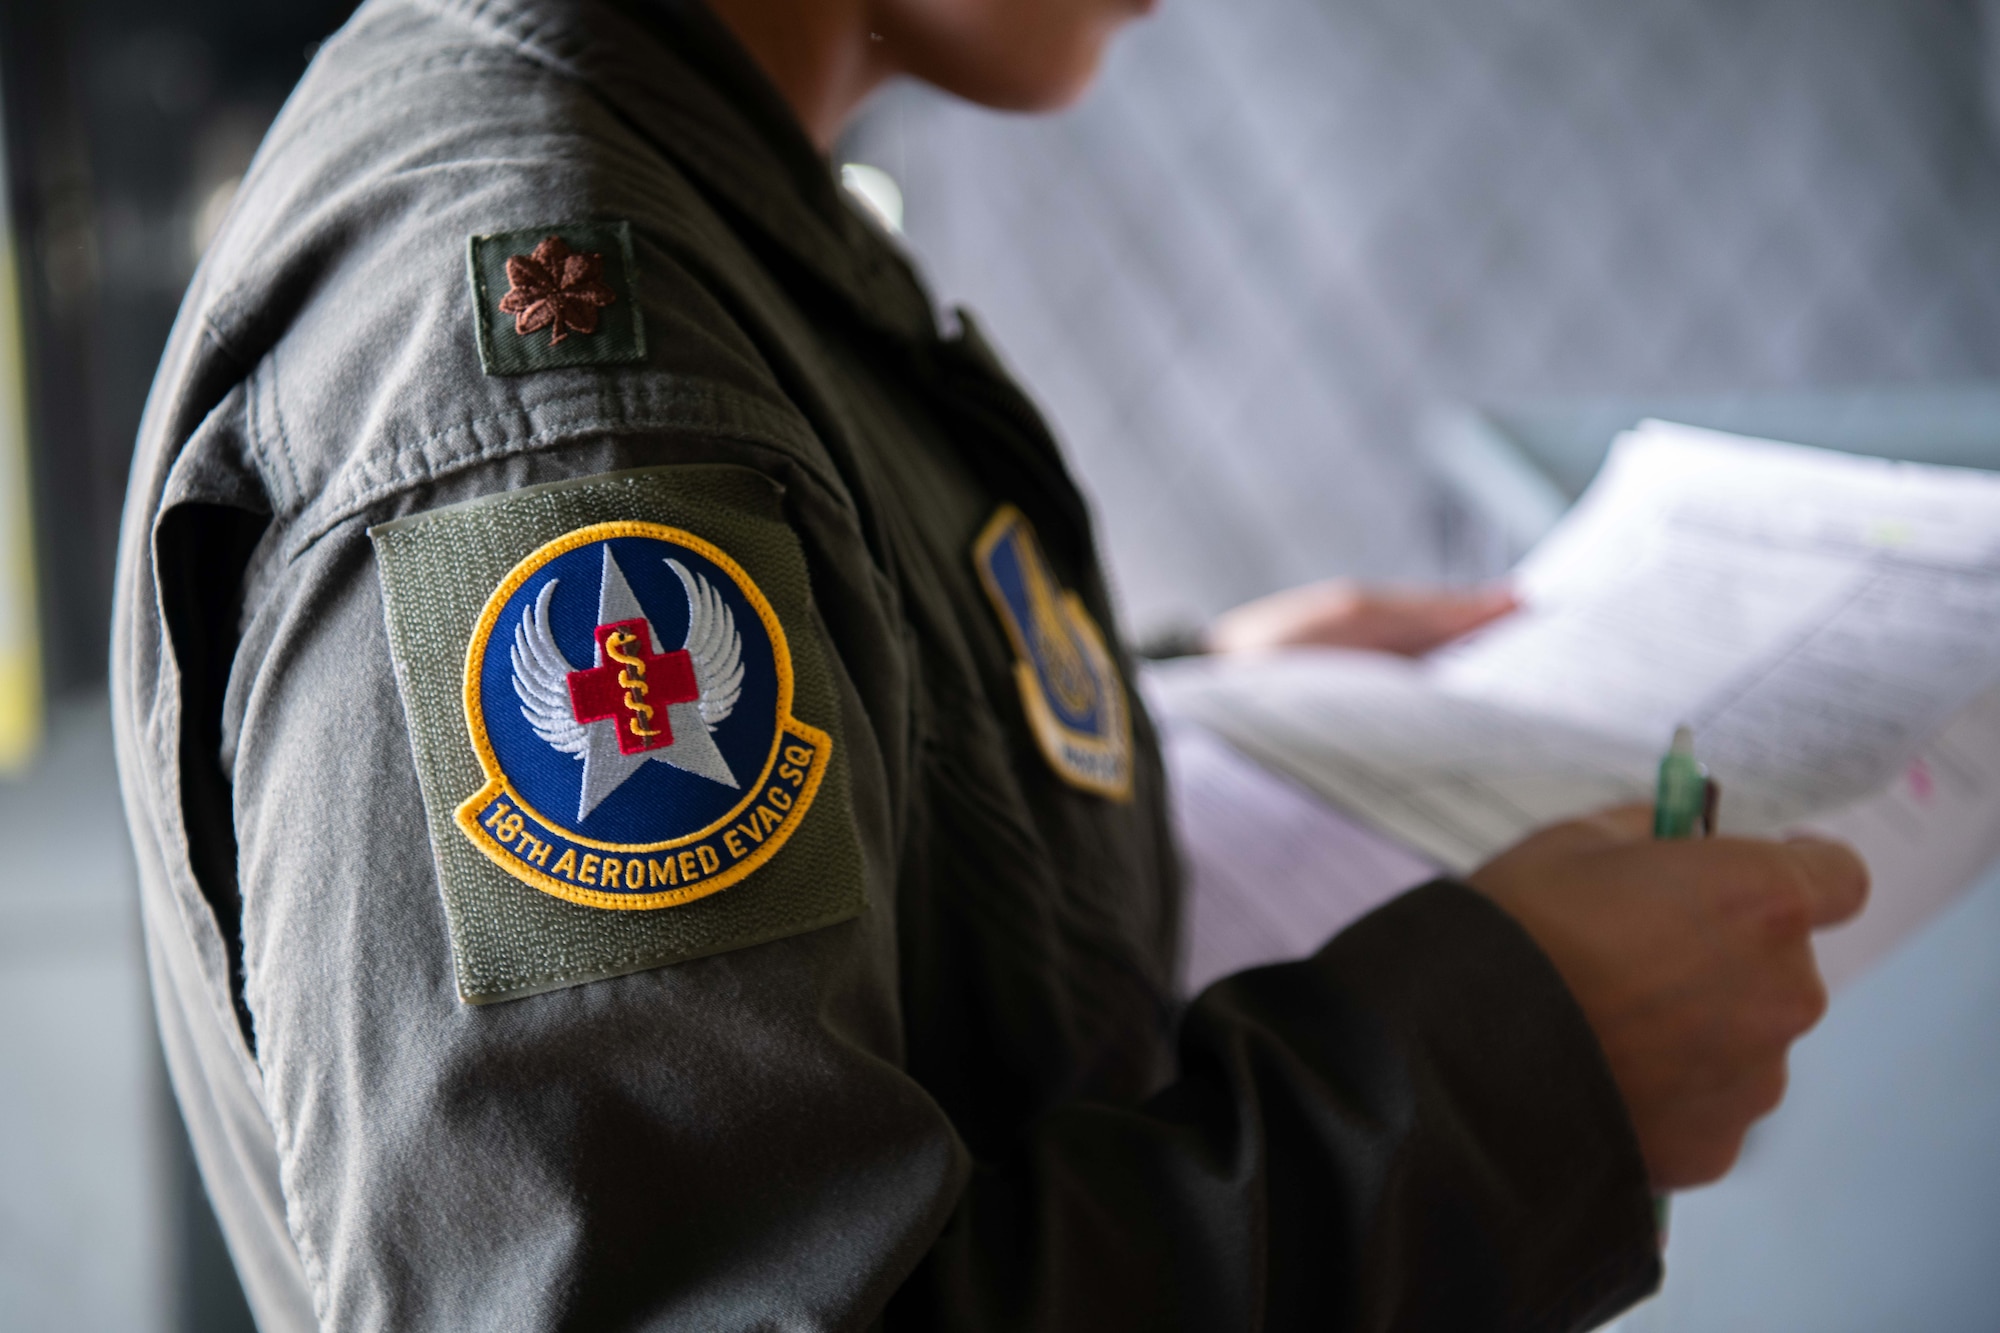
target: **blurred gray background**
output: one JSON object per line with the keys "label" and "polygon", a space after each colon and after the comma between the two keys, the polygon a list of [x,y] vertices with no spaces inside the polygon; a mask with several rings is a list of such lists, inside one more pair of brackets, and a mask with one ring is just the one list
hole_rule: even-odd
{"label": "blurred gray background", "polygon": [[887,169],[905,192],[907,235],[944,301],[970,304],[1052,415],[1097,505],[1130,622],[1140,631],[1206,616],[1249,596],[1329,573],[1471,577],[1498,572],[1495,549],[1427,474],[1420,453],[1428,417],[1443,405],[1570,395],[1700,393],[1975,379],[2000,375],[2000,158],[1989,96],[1996,9],[1965,0],[1172,0],[1115,49],[1100,87],[1074,112],[1043,120],[991,114],[913,87],[886,96],[851,139],[847,156]]}
{"label": "blurred gray background", "polygon": [[[969,303],[1049,411],[1096,503],[1129,630],[1189,625],[1242,598],[1323,574],[1472,579],[1502,571],[1520,542],[1434,459],[1447,424],[1471,409],[1616,422],[1604,402],[1856,402],[2000,380],[2000,142],[1994,116],[2000,5],[1948,0],[1171,0],[1117,48],[1099,88],[1075,111],[1039,121],[981,113],[909,87],[879,98],[839,155],[889,172],[904,193],[906,235],[945,301]],[[138,410],[180,289],[263,125],[346,4],[233,0],[0,0],[10,208],[23,247],[51,730],[41,761],[0,792],[0,1330],[228,1330],[247,1326],[157,1070],[100,700],[116,508]],[[1850,992],[1798,1054],[1791,1102],[1755,1136],[1739,1174],[1678,1206],[1665,1296],[1626,1321],[1629,1330],[1995,1330],[2000,1319],[2000,881],[1990,881]],[[2000,415],[1961,426],[2000,457]]]}
{"label": "blurred gray background", "polygon": [[116,528],[138,416],[182,292],[264,130],[318,44],[354,7],[349,0],[0,0],[0,108],[4,108],[6,213],[19,263],[44,674],[50,698],[43,754],[26,773],[0,777],[0,1313],[0,1333],[236,1333],[252,1327],[166,1088],[152,1021],[136,902],[102,694]]}
{"label": "blurred gray background", "polygon": [[[1647,410],[1847,448],[2000,465],[2000,4],[1951,0],[1172,0],[1116,50],[1100,87],[1076,110],[1048,120],[993,115],[911,87],[882,98],[844,146],[845,157],[887,171],[903,193],[905,235],[945,303],[966,303],[1047,407],[1095,504],[1128,628],[1142,635],[1188,626],[1248,597],[1328,574],[1468,580],[1501,574],[1530,536],[1447,457],[1469,416],[1544,461],[1584,459]],[[1795,1054],[1789,1102],[1754,1134],[1735,1174],[1676,1203],[1663,1295],[1623,1320],[1621,1333],[1823,1333],[2000,1328],[2000,873],[1850,990]],[[1575,467],[1549,469],[1549,496],[1575,491]]]}

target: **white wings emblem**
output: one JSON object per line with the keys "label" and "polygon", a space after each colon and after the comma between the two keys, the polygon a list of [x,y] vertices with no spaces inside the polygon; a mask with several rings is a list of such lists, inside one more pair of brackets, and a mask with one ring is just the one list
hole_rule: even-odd
{"label": "white wings emblem", "polygon": [[[711,736],[730,716],[741,695],[744,672],[741,636],[735,625],[733,611],[709,582],[674,559],[667,560],[686,592],[691,620],[683,648],[689,654],[699,693],[698,700],[667,707],[673,742],[664,748],[628,755],[619,752],[615,722],[578,723],[572,705],[567,676],[576,668],[557,645],[549,621],[550,603],[559,580],[551,580],[519,619],[511,652],[514,685],[523,717],[540,740],[584,763],[579,821],[649,760],[664,763],[733,788],[740,786]],[[599,601],[598,624],[645,617],[607,545]],[[661,651],[656,631],[651,640]]]}
{"label": "white wings emblem", "polygon": [[699,709],[703,722],[711,732],[730,716],[739,698],[744,674],[741,658],[741,638],[735,626],[733,612],[705,579],[689,571],[680,561],[669,558],[666,562],[680,579],[690,605],[690,626],[684,646],[692,660],[700,692]]}
{"label": "white wings emblem", "polygon": [[558,581],[553,580],[543,588],[531,610],[523,614],[511,652],[515,690],[522,703],[522,714],[538,736],[559,751],[581,758],[587,748],[584,724],[575,721],[566,680],[573,668],[556,644],[549,623],[549,605]]}

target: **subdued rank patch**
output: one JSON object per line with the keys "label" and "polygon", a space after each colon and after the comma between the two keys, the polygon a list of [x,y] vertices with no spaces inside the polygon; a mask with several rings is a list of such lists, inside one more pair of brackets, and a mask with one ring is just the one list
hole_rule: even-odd
{"label": "subdued rank patch", "polygon": [[795,639],[785,627],[811,623],[804,561],[763,476],[736,467],[671,467],[522,490],[373,528],[391,638],[450,924],[461,995],[474,1001],[509,998],[754,944],[849,919],[862,909],[862,877],[830,672],[813,635]]}
{"label": "subdued rank patch", "polygon": [[629,224],[621,220],[530,227],[468,239],[468,268],[481,363],[488,375],[513,375],[554,368],[640,362],[645,359],[645,340]]}
{"label": "subdued rank patch", "polygon": [[1123,680],[1094,619],[1076,594],[1059,586],[1040,549],[1032,526],[1018,509],[1008,504],[996,511],[975,543],[973,555],[979,575],[1016,652],[1015,674],[1025,710],[1040,749],[1055,772],[1071,785],[1117,800],[1129,799],[1132,781],[1132,748],[1129,709]]}

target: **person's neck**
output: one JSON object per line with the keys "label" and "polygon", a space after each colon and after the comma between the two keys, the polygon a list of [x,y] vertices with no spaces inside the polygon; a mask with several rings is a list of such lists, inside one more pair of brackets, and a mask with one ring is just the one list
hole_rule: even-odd
{"label": "person's neck", "polygon": [[870,32],[866,0],[706,0],[711,9],[745,47],[795,113],[816,146],[827,152],[854,109],[893,72]]}

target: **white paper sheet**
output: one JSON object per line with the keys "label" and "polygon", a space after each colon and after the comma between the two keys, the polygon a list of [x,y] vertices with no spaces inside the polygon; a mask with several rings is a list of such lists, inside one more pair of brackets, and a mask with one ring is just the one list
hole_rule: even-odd
{"label": "white paper sheet", "polygon": [[1179,970],[1182,993],[1191,996],[1216,979],[1248,968],[1305,956],[1366,912],[1438,874],[1438,866],[1247,758],[1201,727],[1182,723],[1165,728],[1162,741],[1186,871],[1183,954]]}
{"label": "white paper sheet", "polygon": [[1805,821],[1805,826],[1851,843],[1869,864],[1876,887],[1867,910],[1853,922],[1816,937],[1818,956],[1829,985],[1837,986],[1852,978],[1981,878],[2000,856],[2000,690],[1994,690],[1969,705],[1919,751],[1887,788],[1848,806]]}
{"label": "white paper sheet", "polygon": [[1262,659],[1174,664],[1160,671],[1154,689],[1167,716],[1206,725],[1246,754],[1458,874],[1468,871],[1526,833],[1581,810],[1626,800],[1650,800],[1658,752],[1641,743],[1442,690],[1420,665],[1384,655],[1320,651],[1271,655]]}
{"label": "white paper sheet", "polygon": [[1607,803],[1650,799],[1657,760],[1677,722],[1695,726],[1698,753],[1722,783],[1724,829],[1769,833],[1810,825],[1852,839],[1872,864],[1877,892],[1861,922],[1825,938],[1829,969],[1849,976],[1965,887],[2000,851],[2000,654],[2000,477],[1981,472],[1898,464],[1652,423],[1619,440],[1592,490],[1518,571],[1527,611],[1423,664],[1353,653],[1299,653],[1172,665],[1156,674],[1154,691],[1165,714],[1206,725],[1241,751],[1448,869],[1467,871],[1536,827]]}
{"label": "white paper sheet", "polygon": [[1918,744],[2000,675],[2000,476],[1984,472],[1896,463],[1650,422],[1616,443],[1602,472],[1570,516],[1523,563],[1517,581],[1528,611],[1433,660],[1431,676],[1448,693],[1557,718],[1662,748],[1677,722],[1695,727],[1702,757],[1732,791],[1728,817],[1741,827],[1766,828],[1862,795],[1888,782]]}

